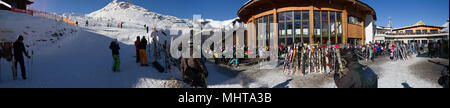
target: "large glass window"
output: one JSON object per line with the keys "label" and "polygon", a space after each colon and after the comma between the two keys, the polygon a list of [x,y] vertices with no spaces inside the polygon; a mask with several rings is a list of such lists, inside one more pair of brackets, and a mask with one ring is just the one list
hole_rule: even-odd
{"label": "large glass window", "polygon": [[310,38],[309,34],[311,33],[309,33],[310,27],[309,20],[310,22],[309,17],[309,11],[301,11],[302,19],[302,42],[305,43],[309,43]]}
{"label": "large glass window", "polygon": [[286,31],[287,43],[285,44],[289,45],[293,44],[293,31],[294,33],[293,26],[293,12],[286,12]]}
{"label": "large glass window", "polygon": [[328,26],[329,24],[328,11],[323,11],[321,12],[322,16],[321,14],[322,20],[322,37],[321,42],[322,44],[326,44],[326,43],[329,39],[329,26]]}
{"label": "large glass window", "polygon": [[[259,39],[266,39],[266,46],[269,46],[270,44],[270,40],[272,36],[273,38],[273,30],[271,33],[271,29],[273,29],[270,24],[274,22],[273,15],[268,15],[266,16],[260,17],[255,19],[256,27],[255,26],[256,30],[256,40],[255,40],[258,45],[260,44]],[[259,26],[263,25],[264,23],[265,25],[265,31],[260,31],[258,30]],[[265,33],[265,35],[259,35],[262,34],[261,32]],[[279,42],[280,42],[279,44],[281,43],[281,39]]]}
{"label": "large glass window", "polygon": [[[310,12],[306,10],[304,11],[296,11],[280,12],[276,15],[278,15],[278,31],[279,45],[291,45],[295,43],[308,43],[323,44],[327,44],[329,41],[331,44],[342,43],[343,39],[343,33],[342,16],[341,12],[329,11],[316,11],[312,14],[314,19],[313,26],[310,26]],[[270,24],[274,17],[269,15],[270,16],[265,16],[263,22]],[[266,38],[271,38],[270,26],[268,24],[268,37]],[[357,18],[354,18],[353,21],[358,21]],[[313,32],[309,31],[313,28]],[[312,34],[312,41],[310,36]]]}
{"label": "large glass window", "polygon": [[359,18],[358,18],[354,16],[348,16],[348,23],[350,24],[354,24],[359,25]]}
{"label": "large glass window", "polygon": [[437,29],[434,29],[430,30],[430,34],[431,33],[435,34],[439,32],[438,31]]}
{"label": "large glass window", "polygon": [[321,16],[320,11],[314,11],[314,43],[318,43],[320,42],[321,34]]}
{"label": "large glass window", "polygon": [[342,18],[342,14],[339,12],[337,12],[336,15],[337,29],[337,34],[338,32],[337,36],[339,37],[337,37],[338,43],[343,43],[343,29]]}
{"label": "large glass window", "polygon": [[413,34],[413,30],[406,30],[406,32],[405,30],[406,34]]}
{"label": "large glass window", "polygon": [[279,25],[278,30],[279,28],[278,34],[279,32],[278,36],[279,35],[278,37],[279,45],[285,44],[286,42],[285,38],[286,34],[286,29],[285,24],[286,26],[285,20],[286,16],[284,12],[280,12],[282,13],[278,13],[278,27]]}
{"label": "large glass window", "polygon": [[331,32],[330,37],[330,44],[336,44],[337,31],[336,20],[336,12],[331,12],[331,10],[329,14],[330,16],[330,34]]}
{"label": "large glass window", "polygon": [[271,37],[273,37],[273,32],[270,31],[274,28],[272,26],[271,28],[271,23],[273,23],[273,15],[269,15],[267,16],[266,17],[266,27],[267,25],[266,29],[267,27],[266,32],[266,41],[267,39],[266,43],[267,41],[266,45],[269,46],[270,44],[269,45]]}
{"label": "large glass window", "polygon": [[426,30],[422,30],[422,33],[425,34],[429,31]]}
{"label": "large glass window", "polygon": [[302,16],[301,11],[295,11],[294,14],[294,20],[295,18],[294,23],[294,33],[295,37],[294,35],[295,39],[294,37],[295,42],[293,43],[297,43],[301,42],[301,29],[302,31],[301,26],[302,25],[301,18],[302,20],[301,14]]}

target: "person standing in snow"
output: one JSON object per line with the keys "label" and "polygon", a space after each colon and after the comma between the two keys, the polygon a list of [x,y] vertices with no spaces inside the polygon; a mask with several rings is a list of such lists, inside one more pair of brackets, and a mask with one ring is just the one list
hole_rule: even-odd
{"label": "person standing in snow", "polygon": [[[19,35],[18,39],[13,43],[14,53],[14,67],[15,69],[13,70],[17,70],[17,63],[19,63],[21,68],[22,77],[25,81],[27,79],[26,74],[25,68],[24,65],[24,61],[23,54],[25,54],[27,58],[31,58],[28,54],[28,53],[25,48],[23,41],[24,40],[23,36]],[[16,80],[17,80],[17,71],[13,71],[13,79]]]}
{"label": "person standing in snow", "polygon": [[140,36],[137,36],[137,38],[135,42],[136,54],[136,63],[139,63],[140,59],[139,61],[140,57],[139,52],[139,47],[138,47],[140,43]]}
{"label": "person standing in snow", "polygon": [[146,52],[147,42],[148,42],[145,37],[146,36],[144,36],[141,41],[140,41],[138,46],[139,50],[140,60],[141,66],[149,66],[148,64]]}
{"label": "person standing in snow", "polygon": [[117,39],[114,39],[110,44],[109,48],[112,50],[112,54],[114,62],[113,65],[113,71],[116,72],[120,72],[120,60],[119,53],[120,47],[118,43]]}
{"label": "person standing in snow", "polygon": [[89,23],[87,19],[86,22],[85,26],[86,26],[87,28]]}

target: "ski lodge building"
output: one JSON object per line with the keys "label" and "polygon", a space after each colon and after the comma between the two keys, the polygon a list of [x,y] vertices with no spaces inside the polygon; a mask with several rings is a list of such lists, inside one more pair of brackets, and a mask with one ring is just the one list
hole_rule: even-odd
{"label": "ski lodge building", "polygon": [[[255,32],[244,37],[244,41],[251,40],[258,40],[258,38],[278,38],[278,45],[291,45],[295,43],[320,44],[327,44],[328,41],[332,44],[362,44],[372,42],[375,35],[376,27],[375,22],[377,19],[375,10],[368,5],[358,0],[251,0],[243,5],[238,12],[239,18],[248,25],[251,24],[255,24],[255,29],[261,23],[266,23],[268,27],[267,28],[265,37],[257,37],[258,35],[257,29],[250,30],[247,25],[247,32]],[[278,26],[270,27],[270,23],[278,23]]]}
{"label": "ski lodge building", "polygon": [[415,24],[411,26],[404,27],[398,28],[391,28],[391,30],[384,29],[382,28],[378,28],[377,31],[393,31],[391,32],[377,32],[375,39],[378,42],[391,41],[402,41],[406,43],[415,42],[421,43],[425,43],[425,44],[431,41],[444,40],[442,39],[448,38],[448,33],[446,32],[441,32],[442,29],[446,28],[446,27],[430,25],[426,25],[424,22],[420,21]]}

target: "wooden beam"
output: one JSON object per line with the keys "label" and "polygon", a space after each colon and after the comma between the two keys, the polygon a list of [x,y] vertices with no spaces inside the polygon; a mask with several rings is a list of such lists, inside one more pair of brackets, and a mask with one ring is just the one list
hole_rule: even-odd
{"label": "wooden beam", "polygon": [[362,37],[360,44],[361,45],[365,44],[365,21],[362,21],[361,26],[362,24],[361,28],[362,26],[362,32],[361,33],[363,34],[361,35]]}
{"label": "wooden beam", "polygon": [[344,6],[344,9],[342,13],[342,19],[343,31],[342,44],[346,44],[348,39],[348,15],[347,8],[348,7]]}
{"label": "wooden beam", "polygon": [[310,7],[309,12],[310,26],[309,33],[310,31],[309,36],[310,34],[309,38],[310,36],[310,42],[309,43],[310,45],[314,43],[314,37],[313,39],[314,33],[314,13],[313,15],[314,11],[314,6],[308,6]]}

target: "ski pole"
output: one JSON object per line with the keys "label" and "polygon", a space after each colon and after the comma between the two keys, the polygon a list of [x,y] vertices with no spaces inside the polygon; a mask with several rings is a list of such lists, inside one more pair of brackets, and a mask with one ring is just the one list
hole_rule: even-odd
{"label": "ski pole", "polygon": [[31,57],[31,61],[30,74],[30,78],[32,78],[32,77],[33,73],[32,75],[33,65],[34,51],[33,49],[32,51]]}

